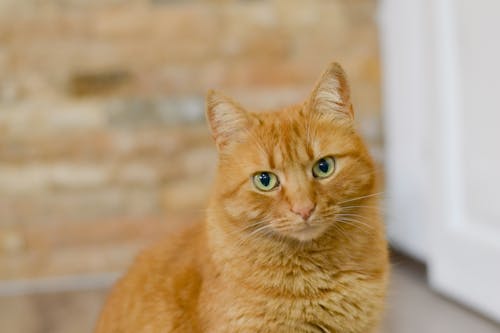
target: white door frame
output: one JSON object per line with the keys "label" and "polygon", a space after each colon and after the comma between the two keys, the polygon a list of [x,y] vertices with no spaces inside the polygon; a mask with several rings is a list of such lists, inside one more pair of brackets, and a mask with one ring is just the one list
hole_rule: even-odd
{"label": "white door frame", "polygon": [[[434,44],[435,60],[436,93],[433,124],[429,137],[433,140],[426,143],[432,152],[429,194],[430,198],[429,232],[430,254],[428,258],[429,276],[431,285],[438,290],[474,308],[495,319],[500,321],[500,231],[479,223],[469,223],[466,218],[472,218],[466,212],[464,180],[466,176],[462,167],[464,151],[460,147],[464,135],[462,131],[467,124],[462,123],[460,115],[463,111],[460,104],[461,86],[459,67],[460,53],[457,43],[456,3],[452,0],[435,0],[430,7],[434,13],[435,40]],[[471,113],[475,110],[464,110]]]}

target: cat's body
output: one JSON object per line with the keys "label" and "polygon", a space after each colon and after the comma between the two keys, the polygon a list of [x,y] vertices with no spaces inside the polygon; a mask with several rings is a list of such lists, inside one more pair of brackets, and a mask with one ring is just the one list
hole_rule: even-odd
{"label": "cat's body", "polygon": [[[387,251],[383,228],[378,213],[376,180],[372,162],[361,140],[352,127],[349,94],[343,73],[337,65],[332,65],[322,78],[307,103],[274,113],[249,114],[231,100],[212,93],[208,100],[208,116],[219,151],[219,164],[216,183],[205,221],[189,228],[141,254],[123,279],[118,282],[110,296],[97,327],[97,333],[112,332],[314,332],[370,333],[378,324],[383,306],[388,270]],[[269,174],[277,179],[273,188],[269,187]],[[255,175],[259,175],[265,182],[256,184]],[[328,160],[332,169],[328,170]]]}

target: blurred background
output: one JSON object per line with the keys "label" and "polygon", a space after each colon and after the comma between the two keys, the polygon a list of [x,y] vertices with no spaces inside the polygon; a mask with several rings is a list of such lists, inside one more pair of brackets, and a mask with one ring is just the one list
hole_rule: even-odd
{"label": "blurred background", "polygon": [[[456,238],[437,246],[436,239],[450,234],[445,227],[431,233],[423,221],[439,216],[439,221],[454,224],[454,216],[431,214],[440,200],[448,197],[449,183],[439,184],[439,170],[448,175],[450,166],[436,157],[426,172],[435,178],[417,175],[419,164],[429,156],[441,156],[452,136],[440,136],[442,121],[428,127],[429,119],[442,119],[431,111],[442,105],[453,111],[453,91],[449,93],[450,73],[454,73],[454,44],[441,51],[437,39],[449,40],[449,26],[427,25],[452,16],[448,1],[310,0],[0,0],[0,332],[90,332],[110,284],[123,272],[140,249],[178,228],[202,217],[215,166],[215,150],[204,121],[204,95],[209,88],[221,89],[251,110],[288,105],[303,100],[326,65],[333,60],[341,62],[350,79],[358,126],[387,179],[387,217],[392,244],[397,250],[384,332],[497,332],[499,290],[491,281],[500,281],[498,263],[491,268],[485,281],[480,280],[482,266],[475,267],[475,278],[467,283],[452,278],[461,272],[446,266]],[[482,262],[500,263],[499,247],[482,251]],[[481,0],[483,12],[500,14],[495,1]],[[463,295],[468,283],[481,284],[485,290]],[[483,64],[493,64],[499,51],[497,44]],[[471,26],[460,20],[460,29],[483,23],[481,12]],[[500,244],[500,233],[494,226],[488,237]],[[482,30],[460,31],[471,40]],[[483,305],[484,291],[498,299]],[[459,0],[463,14],[474,11]],[[497,80],[484,83],[498,87]],[[473,253],[468,260],[478,263]],[[445,71],[434,71],[444,64]],[[464,269],[463,260],[455,263]],[[441,297],[430,288],[446,295]]]}

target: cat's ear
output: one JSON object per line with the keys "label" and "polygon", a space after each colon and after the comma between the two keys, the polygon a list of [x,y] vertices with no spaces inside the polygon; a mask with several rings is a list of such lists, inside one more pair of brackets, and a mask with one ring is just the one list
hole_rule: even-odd
{"label": "cat's ear", "polygon": [[309,104],[310,112],[317,112],[331,119],[347,119],[352,120],[354,115],[350,97],[350,88],[344,71],[340,65],[334,61],[322,75],[316,85],[310,97]]}
{"label": "cat's ear", "polygon": [[206,115],[211,131],[212,135],[219,150],[234,142],[240,140],[249,127],[249,117],[246,111],[235,101],[219,92],[210,89],[207,94],[206,103]]}

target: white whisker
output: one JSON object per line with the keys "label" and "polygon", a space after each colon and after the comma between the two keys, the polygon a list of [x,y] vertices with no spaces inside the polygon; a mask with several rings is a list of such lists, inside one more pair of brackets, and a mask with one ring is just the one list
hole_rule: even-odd
{"label": "white whisker", "polygon": [[350,202],[363,199],[366,198],[372,197],[383,194],[385,192],[379,192],[375,193],[367,195],[354,198],[337,203],[339,205],[343,204],[344,203]]}
{"label": "white whisker", "polygon": [[368,217],[359,214],[345,213],[341,213],[336,215],[338,217],[357,217],[366,221],[369,221]]}
{"label": "white whisker", "polygon": [[[349,224],[355,226],[363,226],[368,229],[373,230],[374,230],[373,226],[370,225],[361,221],[344,217],[345,218],[337,219],[335,220],[338,222]],[[362,227],[361,229],[363,229]]]}

